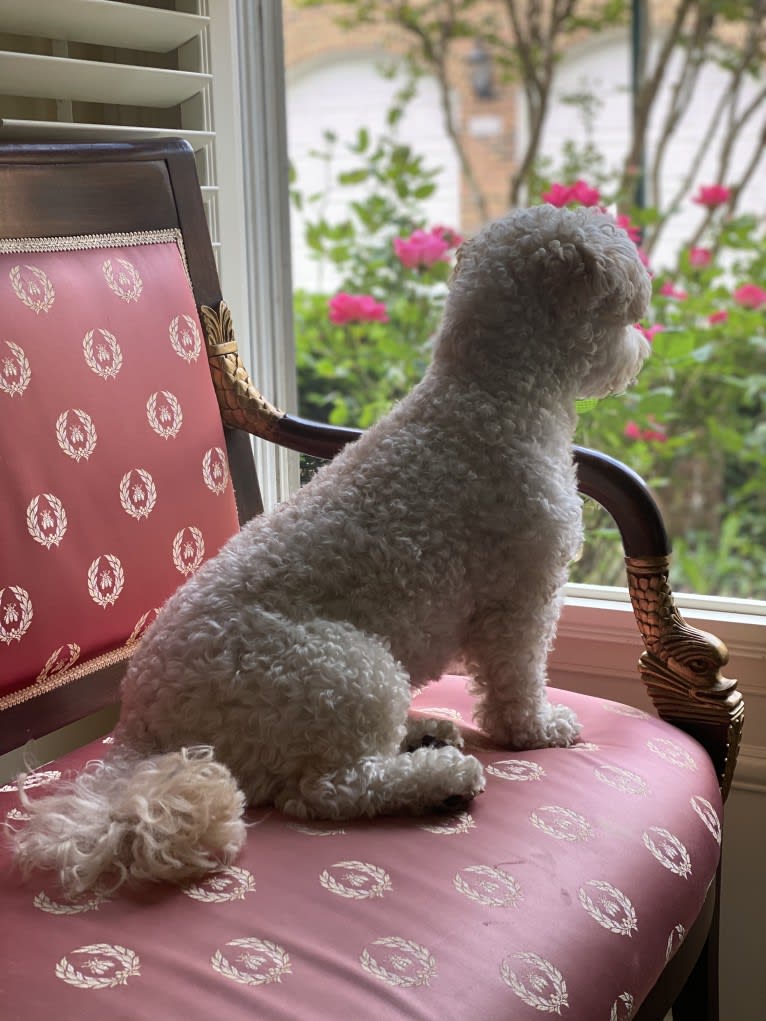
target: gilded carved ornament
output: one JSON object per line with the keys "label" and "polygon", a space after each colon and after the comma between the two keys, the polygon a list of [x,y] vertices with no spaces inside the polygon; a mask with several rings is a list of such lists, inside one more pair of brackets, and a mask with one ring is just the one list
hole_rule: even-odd
{"label": "gilded carved ornament", "polygon": [[728,793],[741,738],[744,710],[742,695],[736,690],[736,681],[722,676],[721,670],[728,661],[728,650],[718,638],[691,626],[685,621],[676,607],[668,581],[669,557],[636,558],[628,557],[626,561],[630,598],[646,651],[640,657],[639,668],[650,696],[660,716],[677,724],[720,729],[725,732],[725,747],[721,763],[716,763],[724,796]]}
{"label": "gilded carved ornament", "polygon": [[222,300],[216,309],[206,306],[200,307],[200,315],[206,338],[207,350],[213,382],[224,424],[232,428],[243,429],[265,439],[274,440],[284,413],[267,401],[253,384],[239,354],[229,307]]}

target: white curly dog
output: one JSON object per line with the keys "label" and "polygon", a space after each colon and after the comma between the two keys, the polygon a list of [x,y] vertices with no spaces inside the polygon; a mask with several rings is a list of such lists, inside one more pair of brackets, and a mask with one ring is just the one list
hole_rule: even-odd
{"label": "white curly dog", "polygon": [[133,657],[124,680],[122,712],[111,754],[48,797],[25,801],[30,820],[14,837],[21,867],[53,869],[69,894],[135,879],[183,881],[234,860],[245,839],[244,807],[269,804],[297,817],[337,819],[462,807],[485,786],[480,761],[462,752],[460,733],[451,722],[408,718],[412,689],[436,677],[461,655],[477,694],[477,720],[493,742],[511,749],[571,745],[580,728],[571,711],[546,700],[546,659],[554,636],[567,566],[581,543],[581,512],[571,451],[576,397],[600,397],[621,391],[634,380],[650,347],[632,324],[646,312],[651,287],[633,242],[606,212],[540,206],[513,213],[491,224],[461,247],[429,370],[422,381],[393,411],[327,466],[289,502],[250,523],[170,598]]}

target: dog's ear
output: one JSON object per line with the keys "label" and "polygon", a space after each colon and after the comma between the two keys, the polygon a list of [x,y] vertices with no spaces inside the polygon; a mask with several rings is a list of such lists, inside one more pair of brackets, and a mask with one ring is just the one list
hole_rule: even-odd
{"label": "dog's ear", "polygon": [[641,261],[636,245],[623,229],[609,222],[592,228],[586,234],[582,249],[586,285],[594,309],[604,312],[626,324],[633,323],[646,314],[651,296],[651,281],[649,275]]}
{"label": "dog's ear", "polygon": [[603,222],[590,224],[587,228],[563,232],[561,236],[550,239],[530,253],[520,271],[532,286],[539,288],[540,298],[557,317],[566,320],[584,315],[605,314],[624,323],[634,322],[645,313],[651,293],[651,284],[638,256],[635,246],[628,236],[615,225]]}

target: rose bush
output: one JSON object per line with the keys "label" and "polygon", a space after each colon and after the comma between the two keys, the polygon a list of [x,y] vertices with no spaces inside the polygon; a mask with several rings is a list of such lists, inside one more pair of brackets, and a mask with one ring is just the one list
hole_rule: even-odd
{"label": "rose bush", "polygon": [[[726,205],[732,192],[723,182],[701,185],[688,201],[714,211],[699,242],[681,249],[673,270],[655,273],[651,317],[639,325],[654,348],[635,387],[622,397],[605,399],[580,417],[576,440],[625,461],[648,480],[663,509],[675,549],[675,588],[766,599],[766,421],[763,414],[766,382],[766,256],[763,229],[752,217],[727,215]],[[334,295],[295,294],[295,311],[301,413],[335,423],[367,427],[420,378],[428,359],[429,343],[440,317],[452,256],[460,238],[450,229],[426,224],[421,203],[435,190],[436,173],[408,148],[385,136],[373,144],[367,132],[361,132],[351,149],[359,157],[359,168],[338,178],[338,187],[354,187],[345,221],[331,225],[320,217],[308,225],[306,238],[314,254],[332,265],[340,281]],[[573,572],[573,580],[623,585],[622,553],[616,530],[605,515],[587,506],[590,540]],[[604,188],[577,176],[573,181],[548,180],[539,197],[558,205],[609,206],[611,198]],[[640,248],[642,226],[658,215],[653,209],[621,209],[615,218]]]}
{"label": "rose bush", "polygon": [[[620,399],[606,399],[579,421],[577,439],[583,444],[601,449],[626,462],[647,479],[662,507],[674,545],[674,578],[677,589],[766,599],[766,423],[763,416],[766,387],[766,292],[757,281],[766,280],[766,258],[762,228],[753,217],[724,218],[708,226],[707,243],[682,249],[672,270],[654,273],[651,318],[640,325],[653,348],[635,387]],[[603,512],[586,508],[595,537],[572,572],[574,580],[622,583],[622,555],[615,529]],[[730,193],[723,184],[700,187],[688,200],[709,207],[724,205]],[[622,224],[628,230],[632,222],[657,215],[651,210],[632,210]]]}

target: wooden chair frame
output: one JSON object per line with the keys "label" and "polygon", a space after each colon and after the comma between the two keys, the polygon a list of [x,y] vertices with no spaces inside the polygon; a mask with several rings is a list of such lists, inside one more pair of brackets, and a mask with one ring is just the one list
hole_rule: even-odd
{"label": "wooden chair frame", "polygon": [[[297,418],[274,408],[254,387],[239,355],[229,310],[223,301],[200,194],[192,148],[182,140],[157,140],[142,142],[32,145],[10,144],[0,145],[0,238],[51,237],[179,228],[183,235],[190,277],[206,336],[210,368],[224,423],[240,523],[263,510],[248,433],[298,451],[328,459],[359,435],[355,430],[334,428]],[[670,547],[658,508],[643,481],[625,465],[593,451],[575,447],[581,492],[604,506],[617,523],[623,540],[630,598],[644,647],[638,668],[659,716],[699,739],[712,758],[725,797],[730,787],[742,730],[743,704],[735,682],[720,676],[728,654],[720,641],[687,625],[676,608],[668,581]],[[673,1006],[675,1021],[718,1018],[717,959],[719,884],[713,883],[699,918],[637,1014],[636,1021],[660,1021]],[[24,702],[0,714],[0,754],[117,701],[124,662]]]}

